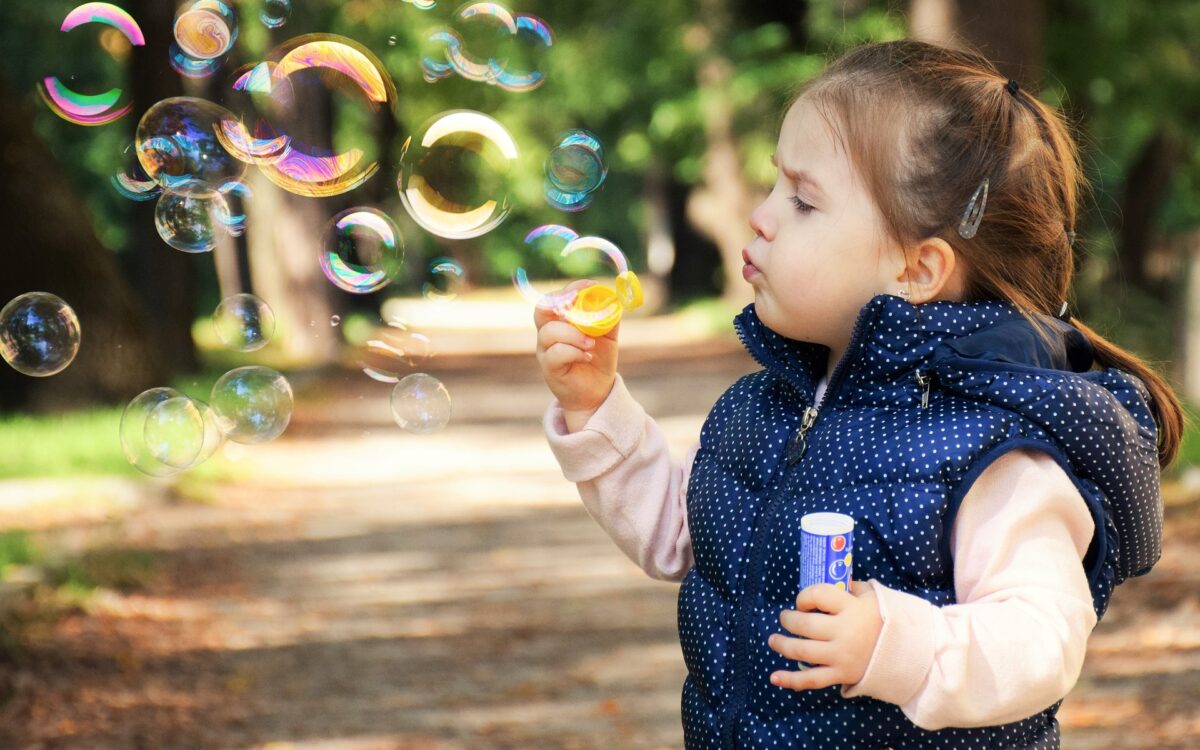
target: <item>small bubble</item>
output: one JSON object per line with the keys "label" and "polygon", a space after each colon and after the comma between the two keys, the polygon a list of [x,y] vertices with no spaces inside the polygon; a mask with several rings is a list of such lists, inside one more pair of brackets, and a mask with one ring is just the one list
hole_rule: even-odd
{"label": "small bubble", "polygon": [[330,322],[331,327],[336,327],[340,324],[341,320],[340,315],[331,315]]}
{"label": "small bubble", "polygon": [[389,46],[396,46],[398,42],[398,39],[396,35],[391,35],[388,39]]}

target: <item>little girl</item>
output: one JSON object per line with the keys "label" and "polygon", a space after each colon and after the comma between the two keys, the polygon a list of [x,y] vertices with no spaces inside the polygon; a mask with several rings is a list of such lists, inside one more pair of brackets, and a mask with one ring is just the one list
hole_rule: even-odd
{"label": "little girl", "polygon": [[[774,156],[779,179],[749,219],[754,235],[742,254],[755,301],[733,321],[741,340],[763,369],[740,379],[717,402],[683,465],[671,463],[661,431],[629,394],[616,371],[617,334],[591,339],[551,312],[537,312],[539,364],[555,397],[544,421],[552,449],[592,515],[629,557],[655,578],[681,582],[677,622],[688,674],[681,701],[687,748],[1059,748],[1058,707],[1080,673],[1089,633],[1104,613],[1116,583],[1148,572],[1159,556],[1162,514],[1158,470],[1175,459],[1183,427],[1181,409],[1169,386],[1136,357],[1106,341],[1067,313],[1077,196],[1083,181],[1075,145],[1059,115],[978,56],[911,40],[862,46],[836,61],[803,89],[786,113]],[[848,514],[855,519],[852,591],[821,584],[800,590],[800,518],[820,510]]]}

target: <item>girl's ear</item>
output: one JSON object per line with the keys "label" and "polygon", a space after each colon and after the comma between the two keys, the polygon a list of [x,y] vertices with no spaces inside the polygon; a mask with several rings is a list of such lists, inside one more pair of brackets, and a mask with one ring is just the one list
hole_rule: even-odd
{"label": "girl's ear", "polygon": [[960,255],[941,237],[929,237],[907,248],[905,254],[905,266],[897,280],[900,285],[910,290],[912,294],[908,301],[915,304],[938,300],[961,300],[965,292],[965,266]]}

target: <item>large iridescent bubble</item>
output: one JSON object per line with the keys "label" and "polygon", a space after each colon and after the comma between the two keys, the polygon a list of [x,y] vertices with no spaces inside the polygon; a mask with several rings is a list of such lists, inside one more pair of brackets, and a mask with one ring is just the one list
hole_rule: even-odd
{"label": "large iridescent bubble", "polygon": [[453,239],[464,239],[482,235],[499,225],[510,213],[509,184],[518,154],[516,143],[504,126],[488,115],[473,110],[455,110],[436,116],[404,143],[397,185],[403,205],[417,223],[432,234]]}
{"label": "large iridescent bubble", "polygon": [[395,86],[382,63],[369,49],[351,39],[328,34],[310,34],[293,39],[272,51],[268,59],[242,74],[233,86],[248,96],[252,103],[236,116],[230,116],[218,130],[227,149],[243,162],[256,164],[267,178],[287,191],[309,197],[325,197],[345,193],[361,185],[378,171],[380,162],[359,144],[348,144],[338,148],[332,143],[307,142],[303,134],[316,135],[312,128],[312,111],[302,105],[306,99],[329,91],[346,102],[363,106],[372,113],[385,112],[391,118],[396,102]]}
{"label": "large iridescent bubble", "polygon": [[71,364],[79,349],[81,336],[79,321],[73,309],[58,296],[43,292],[30,292],[14,298],[0,310],[0,356],[17,371],[33,377],[44,377],[56,374]]}
{"label": "large iridescent bubble", "polygon": [[239,179],[247,169],[246,164],[228,153],[217,138],[216,131],[222,121],[231,115],[226,109],[206,100],[190,97],[173,97],[158,102],[150,107],[141,118],[136,132],[135,143],[139,161],[146,174],[170,191],[192,195],[210,195],[230,181]]}
{"label": "large iridescent bubble", "polygon": [[[38,84],[39,92],[46,104],[56,115],[72,123],[89,126],[103,125],[112,122],[128,113],[133,106],[129,96],[123,89],[115,87],[101,93],[87,94],[75,91],[56,76],[48,76],[41,79]],[[100,2],[94,2],[81,5],[69,12],[62,22],[60,29],[64,33],[84,24],[97,23],[108,25],[122,34],[131,46],[145,46],[145,38],[138,24],[126,11],[112,4]]]}

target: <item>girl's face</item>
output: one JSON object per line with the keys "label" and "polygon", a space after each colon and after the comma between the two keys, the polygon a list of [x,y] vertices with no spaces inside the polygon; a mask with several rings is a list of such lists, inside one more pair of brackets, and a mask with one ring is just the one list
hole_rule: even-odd
{"label": "girl's face", "polygon": [[788,338],[827,345],[839,356],[848,344],[858,312],[874,295],[906,288],[898,280],[905,267],[902,249],[887,237],[877,207],[853,169],[851,160],[814,106],[801,99],[787,112],[774,156],[779,175],[769,196],[751,213],[750,224],[756,235],[743,252],[745,278],[754,289],[757,316],[771,329]]}

